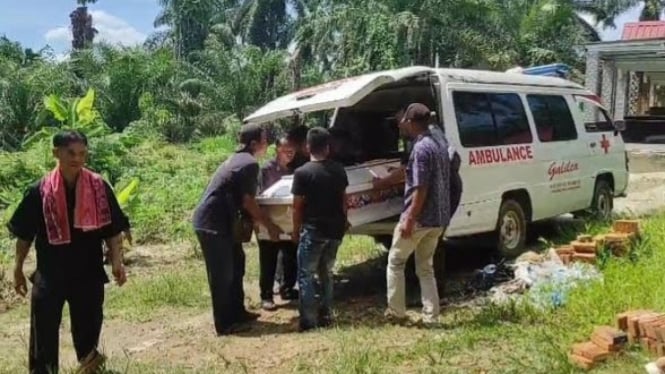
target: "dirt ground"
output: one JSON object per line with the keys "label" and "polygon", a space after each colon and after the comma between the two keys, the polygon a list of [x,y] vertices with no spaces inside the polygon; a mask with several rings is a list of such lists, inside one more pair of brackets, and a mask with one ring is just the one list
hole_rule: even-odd
{"label": "dirt ground", "polygon": [[[215,337],[212,325],[211,312],[207,309],[195,309],[189,313],[172,313],[168,310],[147,322],[133,322],[122,319],[106,319],[103,332],[102,347],[106,354],[127,363],[139,363],[169,371],[168,367],[191,368],[213,368],[233,372],[277,372],[292,371],[295,360],[310,357],[314,358],[340,347],[340,341],[335,330],[320,333],[300,334],[296,332],[296,306],[279,302],[283,306],[277,312],[263,312],[255,328],[246,334],[221,338]],[[383,283],[382,272],[358,272],[358,274],[375,274],[378,279],[357,279],[339,285],[344,297],[344,309],[338,320],[347,326],[370,325],[381,319],[383,294],[380,287],[372,289],[357,286]],[[615,200],[615,207],[618,213],[646,214],[659,209],[665,209],[665,195],[662,188],[665,182],[665,171],[631,174],[628,197]],[[0,351],[4,357],[12,357],[21,365],[25,365],[29,327],[28,309],[24,306],[6,313],[0,310]],[[153,247],[136,247],[128,256],[131,266],[132,277],[147,277],[151,274],[168,271],[182,261],[191,261],[186,251]],[[76,363],[71,340],[67,318],[63,318],[61,334],[61,366],[74,367]],[[408,344],[417,340],[423,334],[417,330],[398,330],[387,330],[380,344],[397,341],[401,344]],[[252,305],[257,305],[258,285],[254,282],[246,284],[246,294]],[[451,278],[450,283],[460,284],[459,279]],[[381,266],[377,263],[362,266]]]}

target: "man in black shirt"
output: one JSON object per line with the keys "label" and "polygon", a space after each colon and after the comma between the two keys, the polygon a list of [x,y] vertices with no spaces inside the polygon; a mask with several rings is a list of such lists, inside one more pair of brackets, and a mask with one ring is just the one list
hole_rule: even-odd
{"label": "man in black shirt", "polygon": [[24,297],[27,292],[27,283],[23,270],[24,261],[34,240],[37,259],[37,269],[29,278],[33,285],[31,296],[31,322],[29,352],[29,373],[57,373],[59,362],[59,331],[64,303],[68,302],[74,347],[82,369],[94,371],[102,365],[105,359],[97,350],[103,318],[104,284],[109,282],[103,266],[102,241],[106,243],[113,274],[117,284],[121,286],[126,282],[126,277],[123,265],[121,231],[128,229],[128,223],[118,204],[112,189],[103,178],[84,167],[88,153],[86,136],[76,131],[64,131],[53,137],[54,155],[58,161],[57,167],[37,183],[29,187],[8,224],[9,231],[16,237],[16,263],[14,271],[15,291]]}
{"label": "man in black shirt", "polygon": [[[299,310],[300,314],[300,329],[303,331],[330,324],[333,290],[332,270],[334,265],[338,248],[348,227],[346,187],[348,186],[348,178],[342,165],[327,158],[330,150],[330,136],[327,130],[320,128],[314,128],[308,131],[307,142],[312,160],[296,170],[293,177],[292,192],[294,196],[293,205],[293,240],[298,243],[298,281],[300,292]],[[317,273],[322,290],[320,306],[317,311],[315,296],[314,277]]]}
{"label": "man in black shirt", "polygon": [[241,242],[250,240],[241,236],[251,233],[252,225],[243,225],[245,213],[248,213],[253,221],[266,227],[272,240],[277,241],[281,230],[263,212],[258,206],[255,200],[257,189],[259,166],[256,158],[264,156],[268,146],[266,130],[257,125],[249,124],[241,128],[240,139],[241,149],[225,161],[216,171],[194,213],[193,226],[203,251],[212,301],[215,328],[218,335],[224,335],[245,330],[250,327],[243,323],[255,320],[259,315],[247,311],[244,306],[243,278],[245,271],[245,256]]}

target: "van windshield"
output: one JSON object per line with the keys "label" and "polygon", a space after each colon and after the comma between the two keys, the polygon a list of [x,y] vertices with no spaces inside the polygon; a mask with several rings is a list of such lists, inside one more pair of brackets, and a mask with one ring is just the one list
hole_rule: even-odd
{"label": "van windshield", "polygon": [[615,127],[611,119],[604,108],[593,98],[589,96],[575,95],[575,99],[578,106],[583,115],[586,132],[599,132],[614,131]]}

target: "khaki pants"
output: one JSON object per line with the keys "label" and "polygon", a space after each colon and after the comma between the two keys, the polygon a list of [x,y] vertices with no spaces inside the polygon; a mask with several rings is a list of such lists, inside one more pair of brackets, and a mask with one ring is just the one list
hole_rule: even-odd
{"label": "khaki pants", "polygon": [[405,280],[404,271],[407,260],[415,250],[415,265],[416,273],[419,279],[423,309],[423,314],[426,320],[435,319],[439,314],[439,298],[433,266],[433,259],[439,240],[443,233],[443,228],[416,228],[411,237],[407,239],[401,236],[399,223],[395,229],[391,248],[389,254],[387,270],[387,300],[390,311],[399,317],[403,317],[406,311],[405,294]]}

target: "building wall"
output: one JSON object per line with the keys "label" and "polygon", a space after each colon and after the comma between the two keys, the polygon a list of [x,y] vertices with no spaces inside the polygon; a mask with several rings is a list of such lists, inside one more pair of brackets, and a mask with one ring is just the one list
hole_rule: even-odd
{"label": "building wall", "polygon": [[601,73],[600,62],[598,54],[590,51],[587,54],[586,62],[585,83],[586,88],[597,95],[601,94],[600,93],[600,89]]}

